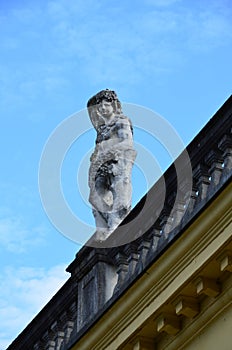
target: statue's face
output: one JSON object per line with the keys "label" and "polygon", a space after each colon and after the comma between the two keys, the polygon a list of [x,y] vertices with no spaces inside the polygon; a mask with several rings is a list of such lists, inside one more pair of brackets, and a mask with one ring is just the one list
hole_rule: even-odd
{"label": "statue's face", "polygon": [[106,100],[102,100],[99,105],[98,108],[99,113],[104,117],[109,118],[114,114],[114,109],[111,102],[110,102]]}

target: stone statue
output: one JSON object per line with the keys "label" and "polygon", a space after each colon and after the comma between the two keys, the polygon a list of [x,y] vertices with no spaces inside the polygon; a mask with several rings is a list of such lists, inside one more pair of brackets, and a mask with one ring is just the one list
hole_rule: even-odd
{"label": "stone statue", "polygon": [[89,100],[87,105],[90,118],[93,125],[97,132],[96,145],[94,152],[90,159],[91,163],[89,171],[89,179],[90,195],[89,200],[92,205],[97,229],[96,234],[97,240],[105,240],[109,235],[120,223],[130,211],[131,205],[132,190],[131,181],[131,171],[136,156],[136,152],[133,147],[133,131],[131,122],[122,112],[121,105],[115,92],[107,89],[99,92]]}

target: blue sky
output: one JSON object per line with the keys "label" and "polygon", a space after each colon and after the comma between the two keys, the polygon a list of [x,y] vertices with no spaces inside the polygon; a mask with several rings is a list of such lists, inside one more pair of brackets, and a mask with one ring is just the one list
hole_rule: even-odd
{"label": "blue sky", "polygon": [[[0,104],[1,116],[0,143],[1,161],[0,184],[0,254],[1,258],[0,297],[0,350],[4,349],[26,325],[62,284],[68,276],[63,270],[71,262],[80,245],[66,238],[53,227],[42,207],[38,186],[38,171],[40,158],[46,141],[57,126],[70,116],[84,109],[88,98],[105,87],[116,90],[121,101],[146,107],[156,112],[172,125],[186,146],[231,94],[231,84],[232,5],[230,0],[143,0],[109,2],[105,0],[96,1],[90,0],[18,1],[0,1]],[[63,188],[67,201],[74,212],[86,214],[86,220],[91,220],[91,210],[84,200],[80,199],[76,187],[76,176],[82,160],[94,145],[95,131],[89,131],[77,140],[66,157],[62,176]],[[163,171],[172,160],[162,154],[162,148],[144,132],[135,129],[135,141],[151,151]],[[136,186],[134,203],[140,198],[146,189],[144,182],[147,175],[137,171],[134,175],[135,181],[141,181],[141,186]],[[143,126],[143,114],[139,125]],[[78,113],[80,124],[82,114]]]}

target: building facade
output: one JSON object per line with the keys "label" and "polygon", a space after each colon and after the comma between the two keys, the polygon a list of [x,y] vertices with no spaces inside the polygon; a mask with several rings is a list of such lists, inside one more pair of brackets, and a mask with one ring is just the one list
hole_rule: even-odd
{"label": "building facade", "polygon": [[[118,350],[174,350],[211,349],[230,350],[232,341],[231,329],[232,319],[232,184],[232,97],[230,97],[188,146],[187,151],[190,163],[186,165],[186,158],[183,152],[164,174],[166,193],[161,212],[159,210],[162,187],[159,180],[129,214],[125,220],[128,224],[119,226],[108,239],[108,244],[103,247],[99,244],[86,245],[77,254],[75,259],[67,268],[70,278],[57,293],[7,349],[10,350]],[[192,170],[191,189],[189,193],[189,179],[186,175],[186,169],[190,165]]]}

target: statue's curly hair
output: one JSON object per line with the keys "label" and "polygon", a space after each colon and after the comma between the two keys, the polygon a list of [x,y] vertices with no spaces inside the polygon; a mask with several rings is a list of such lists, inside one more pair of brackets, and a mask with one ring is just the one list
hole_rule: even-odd
{"label": "statue's curly hair", "polygon": [[121,113],[121,104],[119,100],[115,91],[107,89],[106,89],[99,92],[88,100],[87,105],[87,107],[88,109],[98,104],[103,100],[105,100],[111,102],[115,111],[120,111]]}

